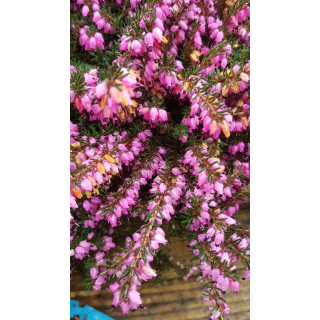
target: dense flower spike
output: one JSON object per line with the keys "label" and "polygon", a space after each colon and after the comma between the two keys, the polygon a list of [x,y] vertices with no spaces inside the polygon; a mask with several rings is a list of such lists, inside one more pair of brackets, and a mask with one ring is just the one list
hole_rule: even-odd
{"label": "dense flower spike", "polygon": [[[248,0],[194,1],[163,0],[156,3],[146,0],[117,1],[111,5],[106,0],[71,0],[70,133],[70,192],[71,274],[78,271],[83,275],[86,287],[95,290],[107,287],[114,293],[113,307],[119,306],[124,313],[144,307],[138,288],[144,281],[153,280],[159,282],[163,267],[172,268],[186,280],[195,274],[197,280],[203,284],[203,300],[209,303],[209,319],[229,319],[230,309],[222,296],[228,288],[235,292],[240,291],[239,278],[248,279],[250,275],[250,230],[239,223],[234,216],[242,204],[249,203],[250,193],[250,9]],[[168,256],[165,249],[171,236],[186,237],[195,264],[189,270]],[[240,260],[245,266],[245,274],[240,275],[234,264]]]}

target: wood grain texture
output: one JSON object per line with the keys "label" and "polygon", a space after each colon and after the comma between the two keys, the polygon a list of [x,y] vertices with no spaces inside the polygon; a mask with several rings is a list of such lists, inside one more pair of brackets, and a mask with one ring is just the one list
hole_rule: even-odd
{"label": "wood grain texture", "polygon": [[[75,300],[79,301],[80,305],[89,305],[112,317],[117,320],[126,320],[130,319],[135,320],[203,320],[208,319],[208,308],[211,304],[202,301],[202,295],[201,284],[196,282],[196,276],[190,277],[186,282],[172,270],[163,273],[162,280],[162,284],[157,287],[151,282],[144,282],[139,289],[144,304],[148,310],[139,309],[134,312],[130,312],[129,315],[123,315],[119,307],[110,312],[113,293],[106,289],[98,291],[87,291],[83,288],[81,280],[77,275],[71,282],[71,290],[70,297]],[[250,279],[240,282],[240,292],[234,294],[229,288],[225,298],[230,308],[230,320],[246,320],[250,319]],[[184,239],[178,238],[172,238],[171,255],[174,256],[174,261],[178,261],[188,268],[193,264],[190,260],[192,256],[191,249],[186,246],[188,242]],[[249,225],[250,219],[249,206],[246,206],[233,216],[244,224]],[[238,262],[237,266],[240,272],[241,277],[244,273],[244,268],[242,264]]]}

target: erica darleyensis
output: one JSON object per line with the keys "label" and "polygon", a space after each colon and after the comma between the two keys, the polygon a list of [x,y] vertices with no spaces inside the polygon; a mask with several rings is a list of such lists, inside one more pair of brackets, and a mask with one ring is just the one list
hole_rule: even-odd
{"label": "erica darleyensis", "polygon": [[[190,270],[178,266],[174,267],[186,280],[194,273],[198,275],[197,281],[203,284],[203,300],[208,302],[209,319],[229,319],[229,308],[222,296],[230,286],[234,292],[239,291],[239,279],[250,278],[250,248],[249,231],[232,217],[241,204],[249,203],[250,185],[250,18],[249,0],[214,1],[210,0],[132,0],[128,1],[82,0],[71,0],[70,133],[70,188],[71,278],[75,271],[83,274],[87,288],[98,290],[105,286],[114,293],[112,307],[120,307],[125,314],[140,307],[144,308],[139,289],[143,281],[160,278],[157,261],[164,256],[158,254],[159,249],[168,245],[169,237],[182,236],[189,240],[190,256],[196,262]],[[241,259],[246,271],[240,275],[234,264]]]}

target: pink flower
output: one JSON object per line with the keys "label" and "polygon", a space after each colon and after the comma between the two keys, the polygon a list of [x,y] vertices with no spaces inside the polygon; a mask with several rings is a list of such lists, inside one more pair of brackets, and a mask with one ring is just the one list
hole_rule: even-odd
{"label": "pink flower", "polygon": [[231,289],[235,292],[239,291],[239,282],[232,280],[231,281]]}
{"label": "pink flower", "polygon": [[103,43],[104,41],[104,39],[101,33],[97,32],[96,32],[94,36],[95,40],[98,42],[99,42]]}
{"label": "pink flower", "polygon": [[145,275],[155,277],[157,276],[157,273],[154,271],[156,270],[154,270],[148,266],[143,266],[141,269],[141,270]]}
{"label": "pink flower", "polygon": [[195,251],[194,249],[192,253],[197,256],[197,254],[198,256],[200,252],[199,249],[195,249]]}
{"label": "pink flower", "polygon": [[241,73],[240,76],[241,80],[245,82],[248,82],[249,80],[249,78],[247,74],[245,73]]}
{"label": "pink flower", "polygon": [[100,8],[98,4],[97,5],[96,3],[92,5],[93,12],[94,11],[99,11]]}
{"label": "pink flower", "polygon": [[120,301],[120,293],[121,292],[118,291],[114,292],[113,300],[112,302],[112,306],[116,307],[119,303]]}
{"label": "pink flower", "polygon": [[78,208],[78,206],[76,202],[75,197],[70,194],[70,206],[73,210],[74,209]]}
{"label": "pink flower", "polygon": [[221,182],[215,181],[215,184],[214,182],[215,189],[219,195],[221,195],[223,191],[223,184]]}
{"label": "pink flower", "polygon": [[[128,314],[130,309],[130,305],[123,301],[120,303],[120,307],[123,313],[124,314]],[[133,1],[137,1],[135,0],[130,0],[131,3],[134,8],[135,6],[133,5]]]}
{"label": "pink flower", "polygon": [[137,53],[139,53],[141,49],[141,45],[140,45],[139,41],[135,40],[132,42],[132,50]]}
{"label": "pink flower", "polygon": [[190,247],[194,246],[197,242],[196,240],[192,240],[189,244],[188,246]]}
{"label": "pink flower", "polygon": [[96,39],[93,37],[91,37],[90,40],[90,48],[94,50],[96,50],[97,42],[96,44]]}
{"label": "pink flower", "polygon": [[158,112],[158,116],[160,121],[166,121],[167,119],[167,114],[166,110],[162,109],[159,109]]}
{"label": "pink flower", "polygon": [[107,93],[107,91],[108,91],[106,82],[101,82],[103,83],[98,84],[95,89],[96,91],[96,95],[99,100],[103,95]]}
{"label": "pink flower", "polygon": [[207,175],[205,171],[202,171],[199,176],[198,179],[198,184],[200,187],[207,182]]}
{"label": "pink flower", "polygon": [[162,42],[162,31],[157,27],[155,27],[152,32],[153,37],[156,39],[160,42]]}
{"label": "pink flower", "polygon": [[244,275],[242,279],[243,280],[250,278],[250,270],[247,270]]}
{"label": "pink flower", "polygon": [[119,205],[120,204],[122,208],[127,209],[129,208],[128,203],[126,199],[122,199],[119,201]]}
{"label": "pink flower", "polygon": [[92,18],[93,22],[97,23],[101,18],[101,13],[100,15],[99,11],[95,11],[93,14],[93,20]]}
{"label": "pink flower", "polygon": [[167,244],[167,241],[162,234],[156,234],[155,237],[154,237],[157,242],[163,244]]}
{"label": "pink flower", "polygon": [[128,295],[129,300],[135,304],[137,305],[141,305],[142,303],[142,299],[141,301],[140,295],[136,290],[132,289],[130,289]]}
{"label": "pink flower", "polygon": [[99,252],[95,255],[95,259],[98,261],[102,259],[104,257],[105,253],[103,252]]}
{"label": "pink flower", "polygon": [[83,179],[81,182],[81,188],[82,186],[83,190],[88,191],[92,191],[92,185],[90,180],[88,179]]}
{"label": "pink flower", "polygon": [[170,75],[165,75],[164,80],[165,83],[167,87],[171,87],[172,81],[171,82],[172,79]]}
{"label": "pink flower", "polygon": [[221,41],[223,39],[224,35],[222,31],[219,31],[216,36],[215,39],[215,40],[217,43]]}
{"label": "pink flower", "polygon": [[85,200],[83,204],[84,209],[87,211],[91,210],[90,209],[90,202],[87,200]]}
{"label": "pink flower", "polygon": [[82,7],[82,13],[85,18],[88,14],[89,12],[89,9],[87,5],[86,5]]}
{"label": "pink flower", "polygon": [[75,252],[78,254],[83,255],[87,252],[86,251],[83,247],[79,246],[78,245],[75,249]]}
{"label": "pink flower", "polygon": [[166,189],[166,185],[163,183],[161,183],[159,189],[160,193],[164,193]]}
{"label": "pink flower", "polygon": [[165,30],[163,24],[162,20],[158,18],[156,18],[155,21],[155,26],[157,27],[162,31],[164,31]]}
{"label": "pink flower", "polygon": [[229,285],[229,278],[227,277],[225,278],[223,278],[220,284],[221,284],[221,290],[224,292],[228,289]]}
{"label": "pink flower", "polygon": [[116,292],[117,292],[120,287],[120,286],[116,281],[115,283],[109,286],[109,290],[110,290],[115,293]]}
{"label": "pink flower", "polygon": [[221,262],[226,261],[227,261],[229,264],[230,260],[229,256],[227,252],[224,252],[221,257]]}
{"label": "pink flower", "polygon": [[153,46],[154,38],[153,34],[149,32],[148,32],[145,37],[145,41],[148,47],[152,47]]}
{"label": "pink flower", "polygon": [[96,281],[95,280],[95,285],[100,285],[106,282],[106,280],[102,277],[98,277]]}
{"label": "pink flower", "polygon": [[224,70],[227,64],[227,59],[225,58],[221,61],[221,65]]}
{"label": "pink flower", "polygon": [[92,239],[95,233],[94,232],[90,232],[92,233],[89,233],[87,238],[90,240],[91,239]]}
{"label": "pink flower", "polygon": [[94,174],[94,178],[97,182],[99,184],[103,183],[103,178],[100,172],[95,172]]}
{"label": "pink flower", "polygon": [[128,75],[121,79],[121,80],[124,84],[127,87],[134,87],[132,86],[136,85],[137,82],[135,78],[131,75]]}
{"label": "pink flower", "polygon": [[215,229],[213,228],[209,228],[207,232],[207,238],[211,238],[214,234],[215,233]]}
{"label": "pink flower", "polygon": [[74,96],[74,91],[72,90],[70,90],[70,102],[71,102]]}
{"label": "pink flower", "polygon": [[152,107],[150,111],[150,118],[154,123],[158,115],[158,111],[157,108],[153,107]]}
{"label": "pink flower", "polygon": [[82,241],[78,244],[84,248],[89,248],[91,244],[88,242],[84,240]]}
{"label": "pink flower", "polygon": [[187,140],[188,136],[184,135],[184,137],[183,135],[181,139],[179,139],[183,142],[181,143],[185,143]]}
{"label": "pink flower", "polygon": [[97,276],[98,272],[96,267],[94,267],[90,269],[90,274],[92,279],[95,279]]}

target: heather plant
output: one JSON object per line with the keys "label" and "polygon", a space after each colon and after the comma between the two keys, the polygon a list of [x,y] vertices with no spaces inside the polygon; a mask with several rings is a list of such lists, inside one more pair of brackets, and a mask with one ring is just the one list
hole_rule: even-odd
{"label": "heather plant", "polygon": [[[239,280],[250,278],[249,228],[240,224],[233,216],[240,206],[249,202],[250,182],[250,9],[248,0],[76,0],[71,0],[70,71],[70,162],[70,188],[71,278],[75,272],[82,274],[87,289],[98,290],[106,287],[114,293],[112,308],[120,306],[124,314],[139,307],[145,309],[138,288],[145,281],[161,282],[161,272],[172,268],[186,280],[193,274],[197,274],[197,281],[203,284],[203,298],[208,304],[209,319],[229,319],[229,307],[223,296],[229,287],[235,292],[239,291]],[[166,250],[172,237],[183,237],[188,240],[193,266],[189,269],[171,259]],[[239,260],[245,265],[245,273],[240,275],[235,265]]]}

